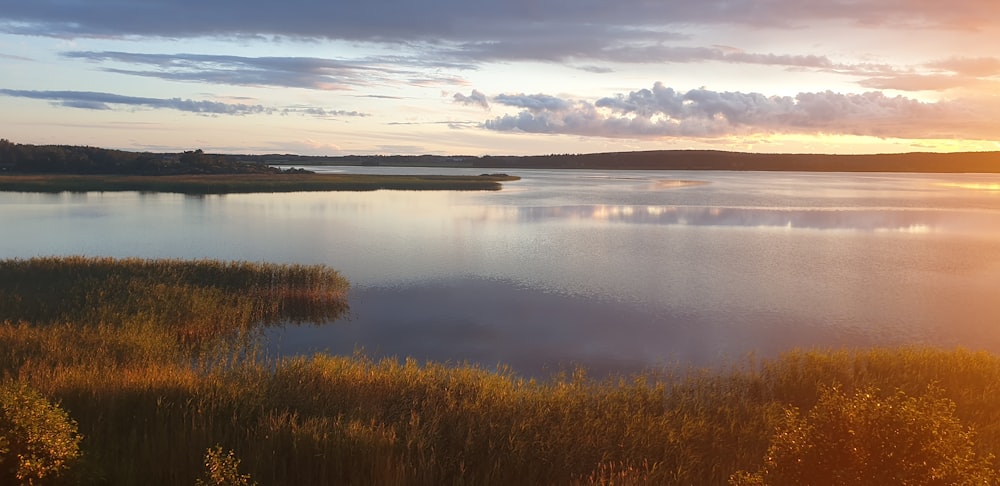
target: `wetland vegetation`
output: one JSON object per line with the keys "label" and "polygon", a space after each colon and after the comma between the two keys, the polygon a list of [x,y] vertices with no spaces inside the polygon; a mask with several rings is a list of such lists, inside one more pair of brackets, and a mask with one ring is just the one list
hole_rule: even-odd
{"label": "wetland vegetation", "polygon": [[994,484],[1000,447],[1000,358],[992,354],[919,348],[842,351],[791,351],[773,360],[745,359],[709,370],[662,369],[635,376],[595,380],[580,369],[539,381],[522,379],[509,371],[402,359],[371,360],[360,353],[351,357],[322,355],[274,360],[260,354],[254,330],[260,325],[330,321],[346,311],[347,281],[328,267],[235,262],[66,257],[0,261],[0,468],[21,482],[36,484],[568,484]]}
{"label": "wetland vegetation", "polygon": [[57,193],[62,192],[90,192],[129,191],[198,194],[322,191],[368,191],[384,189],[397,190],[499,190],[503,181],[517,180],[517,177],[502,175],[464,176],[333,174],[314,174],[292,173],[267,175],[255,174],[218,175],[214,174],[147,176],[94,175],[0,175],[0,191]]}

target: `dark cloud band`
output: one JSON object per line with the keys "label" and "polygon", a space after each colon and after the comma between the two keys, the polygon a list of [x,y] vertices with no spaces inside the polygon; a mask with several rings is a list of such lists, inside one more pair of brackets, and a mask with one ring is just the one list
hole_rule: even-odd
{"label": "dark cloud band", "polygon": [[112,0],[65,1],[61,0],[6,2],[0,14],[4,31],[57,36],[161,36],[165,37],[266,35],[384,42],[437,41],[465,42],[482,40],[483,33],[509,32],[519,39],[533,31],[544,30],[557,35],[579,30],[600,37],[622,34],[638,28],[657,28],[664,25],[717,24],[763,26],[801,25],[819,20],[845,21],[868,26],[912,25],[972,29],[992,23],[1000,14],[1000,4],[992,1],[936,2],[902,2],[898,0],[827,0],[822,2],[794,0],[703,0],[695,3],[688,0],[623,0],[612,2],[581,2],[574,0],[536,0],[529,3],[474,0],[430,0],[418,2],[370,2],[294,0],[279,2],[260,0],[151,0],[131,3]]}
{"label": "dark cloud band", "polygon": [[130,64],[141,67],[135,69],[103,68],[107,72],[177,81],[250,86],[286,87],[325,90],[348,90],[356,87],[383,84],[462,84],[462,80],[449,75],[437,74],[424,68],[471,68],[471,66],[451,63],[431,63],[401,56],[347,60],[303,57],[253,57],[180,53],[176,54],[153,54],[107,51],[100,52],[74,51],[61,53],[64,58],[79,59],[100,63]]}
{"label": "dark cloud band", "polygon": [[240,115],[266,113],[274,110],[259,105],[237,104],[176,98],[167,99],[126,96],[108,93],[81,91],[41,91],[0,89],[0,94],[9,96],[44,100],[48,100],[63,106],[88,109],[105,110],[111,109],[111,105],[121,105],[138,106],[156,109],[171,109],[181,111],[207,114]]}
{"label": "dark cloud band", "polygon": [[109,93],[82,91],[44,91],[0,89],[0,95],[50,101],[61,106],[95,110],[110,110],[117,106],[143,107],[153,109],[165,109],[209,115],[231,115],[280,114],[298,113],[320,117],[362,117],[368,114],[355,111],[331,110],[315,107],[293,107],[280,109],[256,104],[228,103],[212,101],[175,98],[156,98],[127,96]]}
{"label": "dark cloud band", "polygon": [[[220,0],[209,2],[190,0],[153,0],[138,2],[107,0],[68,2],[61,0],[8,1],[0,11],[0,32],[57,37],[139,38],[150,37],[175,38],[203,37],[322,40],[374,43],[422,53],[422,59],[477,65],[483,62],[516,60],[642,62],[688,62],[704,60],[814,68],[835,67],[825,56],[746,53],[713,46],[693,47],[677,44],[687,36],[682,31],[689,26],[740,26],[794,29],[820,22],[839,22],[870,27],[929,27],[972,30],[992,25],[992,19],[1000,18],[1000,2],[984,1],[904,3],[899,0],[828,0],[823,2],[794,0],[705,0],[697,2],[686,0],[582,2],[571,0],[536,0],[528,3],[473,0],[433,0],[417,2],[366,2],[291,0],[280,2],[257,0]],[[341,66],[326,65],[325,69],[339,70]]]}

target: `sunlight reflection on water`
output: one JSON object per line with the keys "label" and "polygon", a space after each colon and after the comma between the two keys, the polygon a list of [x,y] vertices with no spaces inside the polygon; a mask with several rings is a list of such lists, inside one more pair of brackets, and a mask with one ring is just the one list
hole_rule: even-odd
{"label": "sunlight reflection on water", "polygon": [[979,212],[900,208],[780,208],[663,206],[622,206],[591,205],[587,206],[560,206],[522,207],[513,212],[494,213],[501,218],[513,214],[521,221],[539,221],[549,219],[585,219],[636,224],[794,228],[801,229],[920,232],[977,230],[1000,227],[1000,211]]}

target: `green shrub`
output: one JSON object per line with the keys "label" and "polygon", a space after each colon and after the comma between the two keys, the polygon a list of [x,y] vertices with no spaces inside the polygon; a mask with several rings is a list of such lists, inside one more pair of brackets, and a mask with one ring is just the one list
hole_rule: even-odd
{"label": "green shrub", "polygon": [[867,386],[849,395],[836,386],[821,389],[818,403],[804,416],[795,408],[788,409],[785,422],[772,441],[763,468],[755,474],[741,472],[734,475],[730,483],[740,485],[786,484],[809,485],[886,485],[890,484],[927,485],[992,484],[997,478],[988,458],[977,457],[973,447],[973,431],[964,427],[954,413],[956,404],[934,389],[919,397],[911,397],[900,391],[881,397],[877,388]]}
{"label": "green shrub", "polygon": [[0,384],[0,484],[42,484],[63,474],[80,455],[79,444],[81,438],[77,433],[77,425],[66,412],[32,389],[20,384]]}

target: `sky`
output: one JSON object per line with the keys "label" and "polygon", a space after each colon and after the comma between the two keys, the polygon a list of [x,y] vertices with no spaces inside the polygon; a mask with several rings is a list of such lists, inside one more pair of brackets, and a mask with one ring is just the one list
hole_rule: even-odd
{"label": "sky", "polygon": [[86,145],[141,151],[203,150],[217,153],[521,155],[672,149],[708,149],[776,153],[863,153],[1000,150],[1000,2],[993,0],[761,0],[282,0],[0,0],[0,137],[17,143]]}

